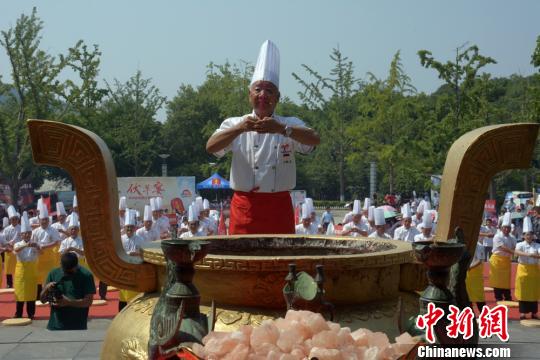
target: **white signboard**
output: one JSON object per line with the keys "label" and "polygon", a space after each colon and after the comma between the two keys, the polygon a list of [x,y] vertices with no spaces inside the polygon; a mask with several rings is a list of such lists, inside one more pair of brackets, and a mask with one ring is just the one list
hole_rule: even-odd
{"label": "white signboard", "polygon": [[195,197],[195,177],[191,176],[185,177],[122,177],[118,178],[118,188],[119,196],[125,196],[127,201],[128,208],[136,209],[142,213],[144,210],[144,205],[149,204],[149,199],[158,196],[163,198],[163,206],[167,209],[167,213],[174,213],[173,209],[179,212],[186,211]]}

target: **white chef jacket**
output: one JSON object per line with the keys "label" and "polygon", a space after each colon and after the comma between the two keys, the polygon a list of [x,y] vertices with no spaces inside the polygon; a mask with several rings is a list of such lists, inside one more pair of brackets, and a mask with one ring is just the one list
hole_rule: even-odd
{"label": "white chef jacket", "polygon": [[352,221],[353,213],[352,211],[351,211],[347,213],[344,217],[342,221],[343,226],[344,225]]}
{"label": "white chef jacket", "polygon": [[144,242],[149,242],[153,241],[158,240],[160,239],[160,235],[156,228],[152,228],[148,231],[144,226],[136,230],[135,234],[142,238]]}
{"label": "white chef jacket", "polygon": [[505,237],[501,231],[500,233],[496,234],[493,239],[493,245],[492,254],[496,254],[501,256],[512,257],[512,254],[510,254],[504,251],[500,250],[499,249],[500,246],[504,246],[510,249],[515,249],[517,241],[512,235],[506,236]]}
{"label": "white chef jacket", "polygon": [[[21,239],[15,243],[14,246],[14,250],[17,250],[21,248],[21,247],[25,247],[20,251],[15,253],[18,261],[23,262],[29,262],[36,261],[38,257],[39,252],[37,248],[25,246],[26,242]],[[28,241],[32,243],[32,240]]]}
{"label": "white chef jacket", "polygon": [[[63,240],[62,241],[60,245],[59,252],[59,253],[63,254],[68,248],[76,248],[84,251],[84,248],[82,239],[78,236],[74,238],[70,236]],[[82,256],[77,253],[78,258],[84,258],[84,256]]]}
{"label": "white chef jacket", "polygon": [[190,231],[189,231],[182,233],[180,236],[181,239],[196,237],[206,236],[205,235],[205,234],[200,231],[194,234]]}
{"label": "white chef jacket", "polygon": [[427,241],[432,240],[432,237],[425,237],[423,233],[421,231],[420,233],[414,236],[414,242],[423,241]]}
{"label": "white chef jacket", "polygon": [[471,262],[475,260],[483,261],[485,258],[484,246],[479,243],[477,243],[473,259]]}
{"label": "white chef jacket", "polygon": [[135,234],[130,238],[125,234],[121,236],[122,242],[122,244],[124,249],[127,254],[138,251],[143,243],[143,239],[139,236]]}
{"label": "white chef jacket", "polygon": [[13,245],[20,240],[20,226],[18,223],[15,227],[11,225],[10,225],[5,228],[3,233],[6,239],[6,240],[9,244]]}
{"label": "white chef jacket", "polygon": [[[292,139],[279,134],[262,134],[253,131],[242,133],[234,139],[230,145],[214,154],[219,157],[224,156],[229,150],[233,153],[230,176],[230,185],[232,189],[245,192],[255,191],[264,192],[278,192],[292,190],[296,184],[296,173],[295,152],[306,154],[312,151],[315,147],[302,144]],[[241,123],[246,117],[256,115],[254,113],[241,117],[236,117],[225,119],[214,134],[231,128]],[[298,118],[273,115],[274,119],[282,124],[299,127],[305,127],[305,123]]]}
{"label": "white chef jacket", "polygon": [[157,219],[152,218],[152,229],[156,229],[156,230],[160,235],[163,233],[168,233],[170,226],[169,220],[166,216],[162,216]]}
{"label": "white chef jacket", "polygon": [[[359,229],[361,231],[369,232],[369,228],[362,222],[356,224],[351,221],[343,226],[342,233],[343,233],[352,229],[355,228]],[[362,236],[358,233],[355,232],[351,233],[347,236],[357,237]]]}
{"label": "white chef jacket", "polygon": [[68,237],[68,236],[58,230],[62,230],[67,232],[68,226],[69,223],[66,221],[62,224],[58,222],[53,223],[51,226],[52,227],[57,230],[59,234],[62,241]]}
{"label": "white chef jacket", "polygon": [[378,235],[377,231],[375,231],[370,234],[369,234],[368,238],[373,238],[388,239],[392,239],[391,236],[385,233],[383,234],[384,236],[382,237]]}
{"label": "white chef jacket", "polygon": [[[481,227],[481,232],[486,233],[496,234],[497,230],[497,228],[493,226],[492,227],[482,226]],[[482,239],[483,241],[482,242],[484,246],[492,247],[493,245],[493,237],[483,237]]]}
{"label": "white chef jacket", "polygon": [[[540,254],[540,244],[534,242],[534,241],[529,244],[528,245],[527,241],[523,241],[516,244],[515,250],[519,250],[519,251],[531,254],[536,254],[536,255]],[[529,265],[533,265],[538,264],[538,259],[530,257],[520,255],[519,257],[518,255],[518,263],[523,264]]]}
{"label": "white chef jacket", "polygon": [[36,242],[41,246],[44,246],[61,241],[60,235],[56,229],[49,225],[45,230],[40,226],[32,231],[31,241]]}
{"label": "white chef jacket", "polygon": [[420,233],[416,227],[410,226],[409,229],[406,229],[405,226],[400,226],[395,230],[394,235],[394,240],[400,240],[405,241],[410,243],[414,242],[414,237]]}
{"label": "white chef jacket", "polygon": [[306,229],[302,223],[295,226],[295,233],[299,235],[316,235],[318,232],[318,226],[312,223],[311,222],[310,226],[307,228]]}

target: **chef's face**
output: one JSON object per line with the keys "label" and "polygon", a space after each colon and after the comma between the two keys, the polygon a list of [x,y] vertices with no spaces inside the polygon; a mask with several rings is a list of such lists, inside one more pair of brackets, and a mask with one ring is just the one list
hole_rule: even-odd
{"label": "chef's face", "polygon": [[21,232],[21,238],[25,241],[29,241],[31,238],[32,232],[30,231],[26,232]]}
{"label": "chef's face", "polygon": [[10,218],[10,224],[15,227],[15,226],[19,224],[19,218],[14,216],[15,217]]}
{"label": "chef's face", "polygon": [[58,217],[58,221],[63,224],[64,223],[66,219],[66,215],[59,215]]}
{"label": "chef's face", "polygon": [[46,229],[48,227],[49,223],[49,219],[48,217],[46,218],[40,219],[40,224],[43,229]]}
{"label": "chef's face", "polygon": [[277,104],[279,100],[280,94],[278,89],[273,83],[266,81],[259,80],[255,82],[250,88],[249,93],[249,97],[250,103],[255,111],[258,117],[262,119],[263,118],[272,115]]}
{"label": "chef's face", "polygon": [[361,221],[361,215],[359,214],[355,214],[355,216],[354,214],[352,218],[353,222],[353,223],[357,224],[358,223]]}
{"label": "chef's face", "polygon": [[145,230],[150,230],[152,225],[152,221],[144,221],[144,227],[147,229]]}
{"label": "chef's face", "polygon": [[79,227],[75,226],[71,226],[73,227],[70,227],[70,234],[72,238],[74,238],[78,236],[79,232]]}
{"label": "chef's face", "polygon": [[127,225],[126,227],[125,225],[125,230],[126,234],[128,237],[132,237],[135,231],[135,226],[133,225]]}
{"label": "chef's face", "polygon": [[408,217],[403,219],[403,224],[406,229],[409,229],[412,223],[412,219]]}
{"label": "chef's face", "polygon": [[191,221],[193,222],[189,222],[189,228],[192,234],[193,234],[197,233],[199,226],[199,221]]}
{"label": "chef's face", "polygon": [[511,227],[509,226],[502,226],[501,230],[504,236],[508,236],[511,230]]}
{"label": "chef's face", "polygon": [[311,224],[311,219],[309,218],[305,218],[307,219],[302,219],[303,226],[306,228],[308,228]]}
{"label": "chef's face", "polygon": [[430,237],[431,235],[432,228],[427,228],[423,227],[422,230],[423,235],[426,237]]}
{"label": "chef's face", "polygon": [[526,232],[528,233],[524,233],[524,239],[529,243],[531,243],[533,239],[533,233],[531,232]]}

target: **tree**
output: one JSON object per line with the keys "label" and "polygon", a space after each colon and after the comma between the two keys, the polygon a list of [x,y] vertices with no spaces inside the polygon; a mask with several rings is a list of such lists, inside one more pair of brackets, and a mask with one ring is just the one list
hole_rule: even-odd
{"label": "tree", "polygon": [[166,98],[160,95],[159,89],[151,84],[151,79],[144,79],[140,70],[127,81],[122,83],[115,79],[112,85],[107,83],[109,95],[104,103],[101,116],[107,132],[102,134],[112,151],[117,170],[117,176],[145,176],[151,174],[152,170],[157,170],[159,162],[157,162],[158,156],[162,150],[162,142],[160,138],[160,131],[161,125],[155,119],[156,113],[163,105]]}
{"label": "tree", "polygon": [[351,139],[346,130],[347,126],[351,123],[356,115],[356,93],[360,88],[361,82],[354,75],[353,63],[343,56],[339,48],[334,48],[330,57],[336,66],[330,71],[330,77],[325,77],[307,65],[302,64],[303,69],[316,81],[312,82],[303,79],[295,73],[291,74],[304,88],[304,92],[299,92],[299,96],[305,106],[317,114],[324,115],[324,119],[318,119],[317,124],[322,140],[318,151],[323,151],[334,162],[325,162],[325,165],[330,166],[337,163],[337,171],[339,178],[339,192],[340,200],[344,202],[346,185],[345,181],[346,167],[345,159],[350,152]]}

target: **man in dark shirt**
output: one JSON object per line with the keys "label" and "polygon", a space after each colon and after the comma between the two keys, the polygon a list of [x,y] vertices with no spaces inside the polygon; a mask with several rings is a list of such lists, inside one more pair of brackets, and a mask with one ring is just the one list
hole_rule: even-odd
{"label": "man in dark shirt", "polygon": [[40,296],[43,303],[51,301],[51,312],[49,321],[47,327],[50,330],[83,330],[87,329],[87,323],[89,308],[93,300],[93,296],[96,292],[94,279],[91,273],[83,267],[78,266],[78,259],[76,254],[72,252],[65,252],[61,258],[61,268],[54,269],[47,275],[46,284]]}

